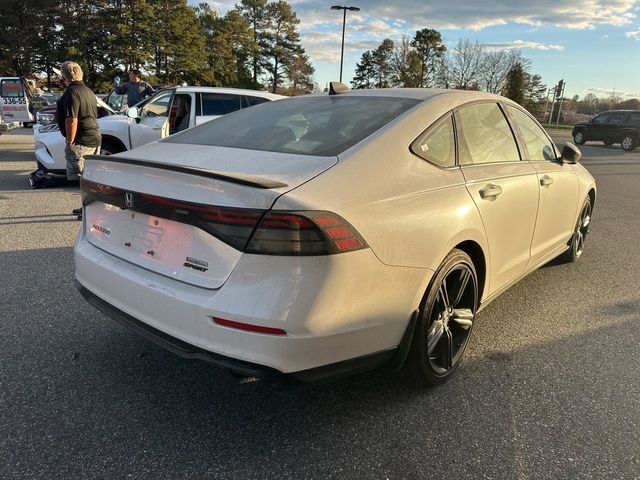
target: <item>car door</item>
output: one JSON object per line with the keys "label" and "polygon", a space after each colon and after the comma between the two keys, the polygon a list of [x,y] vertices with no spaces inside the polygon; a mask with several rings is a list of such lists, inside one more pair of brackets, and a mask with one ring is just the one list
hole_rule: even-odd
{"label": "car door", "polygon": [[609,112],[605,112],[605,113],[598,115],[591,120],[588,126],[587,131],[587,136],[586,140],[604,140],[606,136],[607,128],[607,124],[609,120],[610,114]]}
{"label": "car door", "polygon": [[240,95],[214,92],[202,92],[200,95],[200,102],[196,115],[195,123],[198,125],[219,117],[236,111],[242,108]]}
{"label": "car door", "polygon": [[169,132],[169,127],[168,116],[173,94],[173,90],[169,90],[158,93],[139,109],[137,118],[130,123],[130,138],[132,149],[167,136]]}
{"label": "car door", "polygon": [[169,116],[169,127],[168,134],[170,135],[185,130],[194,125],[194,120],[195,116],[193,110],[193,94],[180,92],[174,95],[171,106]]}
{"label": "car door", "polygon": [[0,79],[0,109],[1,115],[6,123],[21,122],[30,122],[34,120],[33,116],[29,112],[29,95],[28,91],[23,82],[19,77],[13,78],[4,78]]}
{"label": "car door", "polygon": [[534,267],[566,244],[572,233],[577,212],[578,191],[579,185],[573,166],[565,163],[558,159],[559,155],[552,141],[546,133],[530,115],[521,109],[513,106],[506,106],[506,110],[523,146],[522,150],[526,159],[530,162],[536,171],[539,191],[539,206],[531,248],[531,256],[529,267]]}
{"label": "car door", "polygon": [[466,188],[476,204],[483,221],[489,247],[489,258],[492,274],[489,280],[489,293],[497,291],[523,273],[530,258],[530,248],[535,225],[539,191],[536,172],[530,162],[522,161],[514,135],[500,106],[494,102],[484,102],[464,106],[455,111],[460,166],[465,178]]}
{"label": "car door", "polygon": [[606,129],[603,140],[608,143],[610,142],[614,143],[620,141],[622,136],[622,128],[625,122],[627,115],[625,112],[612,112],[608,120]]}

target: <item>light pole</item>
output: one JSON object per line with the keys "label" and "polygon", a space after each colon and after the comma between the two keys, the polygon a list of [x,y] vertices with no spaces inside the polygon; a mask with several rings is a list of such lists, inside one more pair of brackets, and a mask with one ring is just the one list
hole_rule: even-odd
{"label": "light pole", "polygon": [[331,6],[331,10],[343,10],[343,23],[342,36],[341,51],[340,72],[340,76],[339,81],[342,82],[343,57],[344,51],[344,39],[345,35],[346,15],[346,10],[353,11],[359,11],[361,8],[350,6],[341,6],[335,5],[337,6]]}

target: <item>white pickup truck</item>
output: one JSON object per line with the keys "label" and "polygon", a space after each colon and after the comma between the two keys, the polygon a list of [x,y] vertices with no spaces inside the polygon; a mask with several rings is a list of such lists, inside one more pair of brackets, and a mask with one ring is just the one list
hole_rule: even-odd
{"label": "white pickup truck", "polygon": [[[150,142],[162,139],[172,134],[232,112],[266,102],[285,97],[261,91],[228,88],[187,86],[162,89],[153,96],[126,110],[126,114],[117,114],[105,105],[110,110],[108,115],[98,119],[98,124],[102,137],[101,154],[113,154],[132,149]],[[35,188],[43,185],[36,180],[46,174],[65,174],[66,164],[64,153],[65,143],[56,123],[42,126],[37,123],[34,127],[35,153],[39,169],[31,175],[31,184]]]}

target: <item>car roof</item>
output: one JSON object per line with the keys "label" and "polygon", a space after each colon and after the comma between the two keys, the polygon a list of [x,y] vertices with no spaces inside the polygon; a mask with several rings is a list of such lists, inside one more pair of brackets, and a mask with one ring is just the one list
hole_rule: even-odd
{"label": "car roof", "polygon": [[625,109],[622,109],[618,110],[612,110],[604,111],[597,114],[599,115],[609,113],[627,113],[640,112],[640,110]]}
{"label": "car roof", "polygon": [[[432,88],[383,88],[379,89],[365,89],[349,90],[335,95],[338,96],[378,97],[413,99],[427,101],[436,97],[445,98],[453,103],[459,104],[477,100],[481,100],[510,101],[504,97],[486,92],[467,90],[441,89]],[[321,94],[306,95],[303,97],[318,96],[327,96],[326,92]]]}
{"label": "car roof", "polygon": [[228,93],[227,94],[245,95],[273,99],[287,98],[285,96],[257,90],[233,88],[198,86],[176,86],[175,89],[176,93],[197,92]]}

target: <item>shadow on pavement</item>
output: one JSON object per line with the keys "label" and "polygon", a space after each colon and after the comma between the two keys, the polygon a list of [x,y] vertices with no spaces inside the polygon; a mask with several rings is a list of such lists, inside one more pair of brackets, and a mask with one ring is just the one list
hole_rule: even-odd
{"label": "shadow on pavement", "polygon": [[[578,334],[547,335],[548,341],[508,344],[508,335],[524,339],[536,328],[525,312],[538,308],[521,299],[520,314],[498,316],[511,297],[497,300],[480,315],[467,360],[450,383],[427,391],[410,385],[394,373],[381,369],[330,384],[295,390],[275,390],[265,384],[235,385],[227,372],[203,363],[185,361],[136,336],[87,305],[73,287],[72,248],[0,253],[4,278],[11,279],[0,302],[4,316],[0,339],[0,423],[4,433],[0,444],[1,478],[25,478],[53,472],[60,478],[274,478],[580,478],[632,478],[637,469],[637,414],[640,396],[636,364],[628,360],[639,357],[640,333],[637,302],[609,305],[619,321],[600,326],[595,321]],[[588,314],[596,319],[605,312],[597,311]]]}

